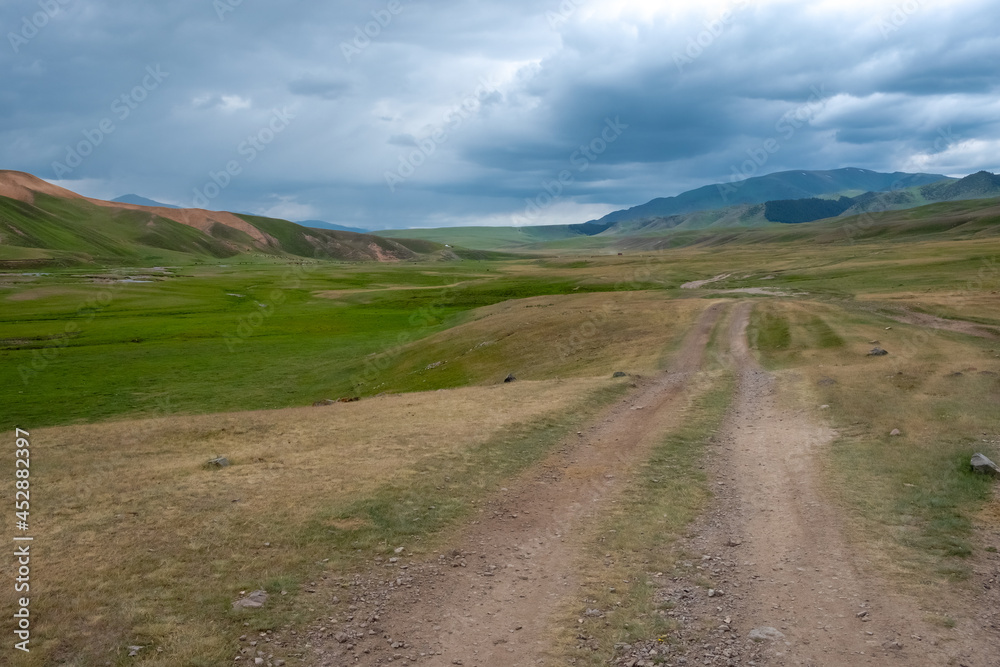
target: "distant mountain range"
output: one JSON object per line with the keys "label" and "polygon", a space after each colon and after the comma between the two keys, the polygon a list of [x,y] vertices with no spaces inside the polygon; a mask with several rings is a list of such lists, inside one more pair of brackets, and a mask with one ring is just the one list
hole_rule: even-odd
{"label": "distant mountain range", "polygon": [[[69,264],[147,261],[164,262],[256,255],[360,261],[391,261],[441,259],[487,259],[508,256],[499,251],[573,247],[584,241],[592,247],[659,248],[666,239],[659,238],[689,231],[775,226],[779,223],[803,223],[884,211],[899,211],[935,203],[1000,197],[1000,176],[983,171],[958,179],[929,174],[879,173],[858,168],[816,172],[783,172],[730,184],[712,185],[622,211],[583,224],[512,227],[477,227],[380,231],[378,236],[360,230],[315,220],[302,223],[245,214],[172,207],[132,194],[111,202],[88,198],[22,172],[0,170],[0,266],[16,266],[57,262]],[[743,202],[719,208],[719,201],[737,199]],[[678,213],[649,215],[650,211],[685,211]],[[882,187],[886,190],[861,190],[861,186]],[[689,210],[698,204],[715,208]],[[790,196],[768,199],[774,192]]]}
{"label": "distant mountain range", "polygon": [[829,171],[785,171],[734,182],[708,185],[671,197],[653,199],[645,204],[610,213],[590,223],[608,228],[615,223],[665,217],[703,211],[724,209],[739,205],[761,204],[774,200],[792,200],[844,193],[862,194],[866,192],[895,190],[949,180],[945,175],[901,172],[883,173],[857,168],[843,168]]}
{"label": "distant mountain range", "polygon": [[[835,170],[782,172],[735,183],[722,183],[700,188],[669,198],[656,199],[644,205],[614,212],[600,219],[579,224],[513,227],[466,227],[380,231],[383,236],[417,238],[461,245],[468,248],[537,250],[590,237],[598,244],[603,238],[612,245],[632,238],[663,236],[691,230],[761,227],[781,223],[800,223],[879,211],[902,210],[939,202],[1000,197],[1000,176],[981,171],[961,179],[932,174],[882,173],[862,169],[847,168]],[[742,201],[736,205],[720,206],[722,201]],[[684,211],[654,215],[653,211]],[[885,188],[880,191],[864,188]]]}
{"label": "distant mountain range", "polygon": [[113,203],[122,203],[152,207],[156,207],[176,209],[181,208],[176,206],[162,203],[134,194],[127,194],[112,200]]}
{"label": "distant mountain range", "polygon": [[318,220],[307,220],[305,221],[298,221],[297,224],[310,228],[321,229],[326,229],[369,234],[371,230],[360,228],[345,226]]}
{"label": "distant mountain range", "polygon": [[627,220],[612,224],[600,231],[600,223],[587,223],[586,228],[598,233],[623,235],[692,229],[758,226],[775,223],[802,223],[825,219],[892,210],[901,210],[938,202],[1000,197],[1000,177],[984,171],[959,179],[947,178],[924,185],[900,186],[915,179],[901,178],[895,182],[897,188],[884,192],[868,192],[853,196],[813,197],[775,200],[683,214]]}

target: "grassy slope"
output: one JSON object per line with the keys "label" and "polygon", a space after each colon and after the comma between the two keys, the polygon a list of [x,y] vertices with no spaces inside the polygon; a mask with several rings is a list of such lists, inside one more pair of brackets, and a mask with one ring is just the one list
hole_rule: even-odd
{"label": "grassy slope", "polygon": [[[170,220],[152,217],[145,213],[127,210],[113,211],[82,201],[61,199],[38,193],[33,205],[0,196],[0,231],[5,246],[39,249],[42,256],[71,261],[97,260],[107,261],[175,262],[190,258],[185,255],[210,258],[230,257],[236,253],[220,242],[192,228]],[[244,233],[232,230],[246,241],[251,240]]]}

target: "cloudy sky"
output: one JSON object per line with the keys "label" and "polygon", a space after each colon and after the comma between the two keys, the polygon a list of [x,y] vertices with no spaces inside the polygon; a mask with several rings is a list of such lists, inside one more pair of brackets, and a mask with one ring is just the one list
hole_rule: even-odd
{"label": "cloudy sky", "polygon": [[614,210],[709,183],[788,169],[869,168],[959,175],[1000,166],[1000,19],[995,0],[942,1],[926,0],[731,0],[721,3],[639,0],[354,0],[350,2],[227,0],[3,0],[0,16],[4,41],[0,46],[0,168],[26,171],[88,195],[109,199],[130,192],[177,205],[246,211],[297,220],[316,219],[374,229],[465,224],[529,224],[583,222]]}

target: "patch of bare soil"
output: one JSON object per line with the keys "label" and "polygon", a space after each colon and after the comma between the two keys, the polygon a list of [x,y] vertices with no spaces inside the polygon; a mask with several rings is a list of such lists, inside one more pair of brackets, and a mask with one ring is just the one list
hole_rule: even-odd
{"label": "patch of bare soil", "polygon": [[696,289],[708,284],[709,284],[723,280],[731,276],[733,274],[721,274],[709,279],[700,280],[688,282],[681,285],[681,289]]}
{"label": "patch of bare soil", "polygon": [[713,293],[738,293],[765,296],[782,296],[786,297],[793,296],[804,296],[809,293],[802,292],[792,293],[772,288],[749,287],[747,288],[737,288],[721,290],[713,290]]}
{"label": "patch of bare soil", "polygon": [[[621,489],[618,480],[644,459],[663,434],[681,419],[689,377],[700,367],[709,336],[725,304],[715,304],[706,309],[686,338],[669,371],[655,378],[637,381],[637,390],[613,406],[584,431],[569,437],[552,455],[490,500],[455,542],[454,550],[429,560],[411,561],[404,548],[398,557],[378,562],[366,575],[317,582],[309,606],[324,610],[305,638],[277,637],[275,643],[295,647],[307,665],[376,665],[401,660],[433,665],[532,666],[544,655],[549,619],[578,584],[573,564],[588,520]],[[241,657],[254,661],[256,647],[246,647]]]}
{"label": "patch of bare soil", "polygon": [[908,310],[902,310],[894,312],[886,313],[887,316],[899,322],[936,329],[956,332],[993,340],[1000,340],[1000,332],[997,328],[963,320],[947,319]]}
{"label": "patch of bare soil", "polygon": [[[843,536],[841,510],[825,502],[818,490],[817,452],[830,443],[836,433],[812,421],[806,412],[778,402],[774,377],[760,368],[748,350],[745,333],[750,311],[748,303],[737,306],[730,335],[730,351],[739,374],[737,395],[723,428],[716,438],[712,457],[717,495],[710,511],[692,529],[692,536],[677,546],[688,557],[677,576],[660,590],[659,597],[676,605],[670,613],[681,624],[670,648],[651,642],[628,648],[618,665],[653,665],[652,649],[670,665],[960,665],[978,667],[1000,664],[995,615],[984,608],[997,605],[984,598],[954,602],[970,612],[953,628],[931,623],[915,599],[898,594],[872,571]],[[986,590],[996,581],[996,562],[992,561],[993,574],[979,572]]]}

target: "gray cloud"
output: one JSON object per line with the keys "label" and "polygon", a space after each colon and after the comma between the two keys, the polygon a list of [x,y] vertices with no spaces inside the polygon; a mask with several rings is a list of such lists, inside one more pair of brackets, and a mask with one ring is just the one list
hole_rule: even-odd
{"label": "gray cloud", "polygon": [[[717,5],[591,0],[550,24],[559,2],[399,0],[394,14],[387,0],[324,4],[300,0],[273,6],[243,2],[222,13],[206,0],[180,0],[171,3],[70,0],[29,38],[20,33],[39,5],[23,0],[0,7],[5,39],[0,52],[5,84],[0,90],[0,158],[2,165],[55,180],[54,162],[65,163],[82,147],[90,152],[60,180],[96,192],[139,194],[184,205],[229,162],[237,161],[241,173],[210,202],[212,207],[245,210],[307,210],[333,222],[374,227],[509,221],[560,172],[570,171],[573,181],[537,222],[571,222],[728,177],[770,138],[780,145],[759,171],[850,166],[957,173],[998,168],[1000,18],[987,0],[935,4],[924,0],[907,14],[897,2],[730,2]],[[629,127],[580,168],[581,147],[598,146],[609,118]],[[147,86],[150,66],[168,74],[154,87]],[[390,192],[386,174],[408,174]],[[287,119],[279,133],[269,127],[277,112]],[[115,126],[111,133],[99,130],[106,119]]]}

